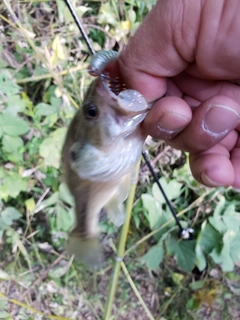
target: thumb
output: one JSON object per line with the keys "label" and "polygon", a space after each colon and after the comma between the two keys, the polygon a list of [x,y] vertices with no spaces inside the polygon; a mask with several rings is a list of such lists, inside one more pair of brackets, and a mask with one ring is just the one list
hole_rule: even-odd
{"label": "thumb", "polygon": [[[170,77],[180,73],[187,67],[188,63],[194,60],[193,55],[197,36],[198,22],[200,14],[200,7],[191,1],[160,0],[157,3],[145,18],[142,24],[121,53],[119,59],[120,68],[122,76],[128,87],[136,90],[143,94],[148,101],[153,101],[162,96],[166,91],[167,86],[165,77]],[[190,37],[188,34],[188,40],[184,39],[184,30],[191,30]],[[184,43],[186,52],[183,52],[183,44]]]}

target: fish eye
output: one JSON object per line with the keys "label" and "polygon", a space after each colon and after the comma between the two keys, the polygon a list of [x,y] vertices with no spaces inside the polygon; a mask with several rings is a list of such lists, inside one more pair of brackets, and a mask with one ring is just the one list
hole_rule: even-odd
{"label": "fish eye", "polygon": [[77,155],[75,151],[73,150],[71,150],[70,153],[70,158],[72,162],[76,162],[77,158]]}
{"label": "fish eye", "polygon": [[86,119],[91,120],[95,119],[97,118],[99,114],[99,110],[98,107],[93,104],[89,104],[89,105],[84,106],[84,114]]}

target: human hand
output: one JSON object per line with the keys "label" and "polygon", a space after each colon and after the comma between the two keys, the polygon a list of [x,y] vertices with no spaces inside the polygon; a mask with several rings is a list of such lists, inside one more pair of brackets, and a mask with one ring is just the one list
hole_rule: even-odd
{"label": "human hand", "polygon": [[129,88],[135,89],[142,93],[149,102],[167,95],[155,103],[144,122],[143,127],[146,133],[156,138],[163,139],[172,147],[190,152],[190,164],[193,176],[200,182],[208,186],[227,186],[231,185],[236,188],[240,188],[240,86],[240,43],[239,39],[240,21],[240,1],[221,0],[217,2],[213,0],[191,1],[159,0],[120,55],[119,61],[122,74]]}

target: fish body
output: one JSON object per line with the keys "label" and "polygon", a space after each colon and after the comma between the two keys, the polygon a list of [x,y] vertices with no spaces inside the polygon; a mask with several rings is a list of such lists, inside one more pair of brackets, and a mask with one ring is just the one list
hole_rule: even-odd
{"label": "fish body", "polygon": [[105,208],[110,219],[118,226],[124,222],[124,212],[123,203],[127,197],[131,180],[131,174],[140,158],[145,137],[139,125],[148,113],[148,105],[141,94],[133,90],[124,90],[117,95],[108,88],[105,78],[97,77],[90,86],[81,107],[76,113],[70,125],[63,148],[63,160],[65,171],[65,180],[75,200],[76,224],[69,237],[68,246],[68,251],[81,261],[93,267],[97,267],[103,263],[102,249],[98,239],[98,227],[100,209]]}

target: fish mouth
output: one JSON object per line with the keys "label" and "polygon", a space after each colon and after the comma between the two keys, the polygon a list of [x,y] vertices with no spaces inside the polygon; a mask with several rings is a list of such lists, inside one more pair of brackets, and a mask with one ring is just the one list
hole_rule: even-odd
{"label": "fish mouth", "polygon": [[123,81],[120,70],[119,65],[117,59],[109,62],[102,72],[100,76],[100,81],[105,91],[108,95],[110,99],[114,100],[117,103],[113,106],[117,112],[123,116],[131,117],[135,117],[141,114],[146,114],[150,109],[152,104],[148,104],[142,94],[135,90],[128,89]]}
{"label": "fish mouth", "polygon": [[100,76],[101,77],[101,81],[104,87],[111,96],[112,98],[116,99],[120,92],[126,90],[126,85],[123,81],[120,71],[119,64],[117,60],[114,60],[109,62],[102,72]]}

